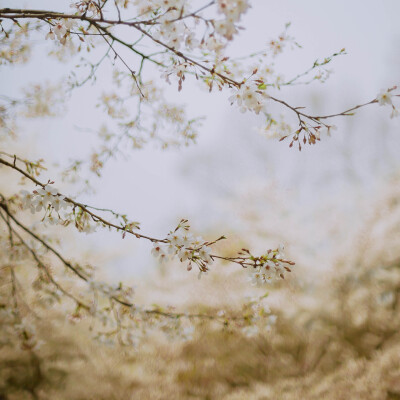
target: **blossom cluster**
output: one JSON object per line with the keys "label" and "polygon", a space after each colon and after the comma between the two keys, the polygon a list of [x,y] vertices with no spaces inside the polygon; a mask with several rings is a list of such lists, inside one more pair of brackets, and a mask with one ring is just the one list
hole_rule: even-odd
{"label": "blossom cluster", "polygon": [[210,243],[204,241],[202,237],[195,237],[189,232],[187,226],[180,224],[175,231],[171,231],[163,242],[154,242],[151,253],[161,261],[165,261],[169,258],[177,257],[182,262],[188,261],[187,270],[189,271],[193,268],[193,263],[197,265],[201,274],[208,271],[208,265],[212,264],[213,260],[211,253],[211,248],[208,244]]}
{"label": "blossom cluster", "polygon": [[217,12],[225,17],[217,20],[210,20],[203,17],[199,18],[196,12],[190,15],[195,19],[195,25],[202,19],[207,25],[210,24],[214,27],[214,31],[207,35],[203,36],[202,41],[196,38],[194,29],[189,29],[184,20],[190,9],[190,2],[183,0],[136,0],[134,4],[137,8],[139,15],[147,19],[149,14],[156,15],[154,19],[157,22],[154,37],[168,46],[178,51],[183,43],[188,51],[192,51],[197,48],[212,51],[219,51],[226,45],[216,38],[215,34],[221,37],[221,39],[232,40],[233,36],[237,31],[237,24],[242,16],[247,10],[250,7],[247,0],[237,0],[233,1],[221,0],[217,2]]}
{"label": "blossom cluster", "polygon": [[217,5],[218,3],[218,11],[226,16],[226,18],[236,22],[240,19],[241,15],[245,13],[250,7],[248,0],[218,0]]}
{"label": "blossom cluster", "polygon": [[90,13],[94,16],[101,14],[100,13],[100,8],[98,4],[93,0],[82,0],[77,2],[70,5],[70,7],[76,9],[77,13],[80,15],[87,14],[85,13]]}
{"label": "blossom cluster", "polygon": [[377,96],[376,100],[378,101],[379,105],[383,106],[387,105],[391,107],[392,109],[391,118],[397,117],[400,115],[400,111],[394,106],[393,101],[393,97],[392,90],[397,88],[395,87],[392,89],[382,89]]}
{"label": "blossom cluster", "polygon": [[190,8],[189,3],[185,0],[136,0],[134,3],[138,11],[138,15],[147,20],[150,13],[152,18],[156,16],[154,19],[156,29],[154,33],[154,38],[162,42],[169,47],[178,50],[183,43],[187,50],[192,50],[200,45],[200,41],[196,39],[195,35],[193,30],[188,29],[187,25],[181,20],[184,10],[186,11]]}
{"label": "blossom cluster", "polygon": [[[73,46],[75,51],[81,51],[81,45],[74,47],[73,41],[67,39],[75,37],[86,43],[86,37],[93,28],[93,33],[102,35],[114,53],[115,58],[119,58],[128,68],[141,96],[143,97],[141,75],[144,62],[153,62],[164,70],[162,76],[170,83],[170,78],[177,78],[179,91],[181,89],[187,73],[192,74],[205,83],[210,91],[217,86],[221,90],[227,86],[234,89],[234,93],[229,99],[232,104],[237,103],[241,112],[267,113],[265,105],[267,99],[283,104],[296,113],[300,123],[299,129],[291,133],[286,132],[276,133],[276,129],[270,132],[270,126],[264,130],[268,133],[281,138],[292,137],[290,147],[296,145],[301,150],[303,144],[316,144],[324,133],[330,134],[333,125],[324,122],[329,118],[339,115],[350,115],[358,106],[339,114],[321,117],[308,115],[298,107],[293,107],[267,93],[267,87],[274,87],[279,89],[281,85],[305,84],[315,80],[324,80],[329,74],[328,70],[322,69],[308,81],[303,79],[313,71],[329,63],[333,57],[344,53],[344,49],[321,61],[316,61],[311,68],[290,80],[286,81],[280,76],[272,74],[270,65],[263,69],[261,60],[270,55],[275,56],[281,53],[286,45],[299,46],[287,32],[290,23],[286,25],[285,30],[278,38],[268,42],[265,51],[251,54],[249,58],[260,54],[259,66],[260,73],[255,68],[250,78],[244,79],[234,72],[235,66],[240,64],[225,55],[224,50],[239,29],[238,22],[250,7],[249,0],[215,0],[193,11],[193,3],[187,0],[134,0],[130,3],[135,7],[136,17],[124,20],[121,13],[122,8],[127,8],[128,1],[119,0],[114,2],[119,19],[103,17],[112,11],[96,0],[77,0],[70,6],[76,10],[75,16],[57,13],[52,16],[39,18],[51,27],[45,38]],[[106,37],[113,38],[107,28],[123,24],[144,33],[142,38],[160,46],[163,50],[149,55],[133,50],[142,58],[139,71],[135,73],[123,59],[114,45],[114,38],[110,43]],[[372,101],[381,105],[390,105],[392,109],[391,117],[397,117],[400,113],[393,103],[393,88],[382,92]],[[193,139],[192,126],[188,125],[189,135],[185,129],[183,135],[185,143]],[[144,137],[134,138],[134,147],[141,147],[145,141]],[[136,120],[122,127],[127,130],[139,125]],[[215,15],[206,15],[210,6],[214,6]],[[118,38],[117,43],[128,45],[123,39]],[[91,76],[99,65],[92,65]],[[103,21],[101,26],[96,26],[99,18]],[[101,166],[103,161],[97,159],[96,165]],[[111,117],[117,118],[117,114],[110,114]],[[186,51],[195,53],[186,55]],[[91,18],[97,23],[91,23]]]}
{"label": "blossom cluster", "polygon": [[237,28],[235,24],[239,21],[242,15],[247,11],[250,6],[248,0],[218,0],[218,9],[219,13],[223,14],[225,18],[221,20],[214,21],[214,27],[217,33],[229,40],[232,40],[234,34],[237,33]]}
{"label": "blossom cluster", "polygon": [[20,192],[21,196],[21,200],[23,209],[30,209],[31,213],[39,212],[43,210],[47,210],[50,205],[57,213],[62,209],[66,209],[69,205],[69,204],[61,194],[60,196],[58,189],[48,184],[45,187],[31,192],[24,190]]}
{"label": "blossom cluster", "polygon": [[228,98],[231,104],[237,103],[240,108],[240,112],[252,111],[258,114],[264,109],[265,100],[268,96],[265,91],[260,89],[264,86],[259,82],[252,82],[250,83],[246,83],[241,85],[239,89],[235,90],[233,94]]}
{"label": "blossom cluster", "polygon": [[277,250],[270,252],[267,256],[261,257],[255,262],[254,266],[249,269],[250,274],[249,279],[252,285],[257,286],[273,283],[275,281],[280,279],[284,279],[284,274],[290,271],[289,267],[284,264],[287,264],[284,259],[284,246],[282,243]]}
{"label": "blossom cluster", "polygon": [[61,44],[65,45],[67,40],[68,34],[70,31],[75,25],[75,21],[70,19],[58,19],[51,30],[48,32],[46,36],[46,40],[48,39],[53,40],[57,39]]}
{"label": "blossom cluster", "polygon": [[[80,232],[84,232],[88,234],[96,231],[97,225],[86,211],[79,207],[72,212],[71,211],[71,207],[75,204],[61,194],[57,188],[53,187],[51,183],[48,183],[42,188],[33,191],[21,190],[20,193],[20,198],[22,209],[29,209],[32,214],[43,211],[45,212],[42,222],[46,225],[56,225],[60,223],[66,226],[73,221],[75,226]],[[60,215],[60,211],[65,211],[63,215]],[[55,211],[56,215],[52,212]]]}
{"label": "blossom cluster", "polygon": [[175,10],[163,15],[159,19],[160,24],[154,36],[157,39],[161,41],[168,46],[177,50],[179,49],[183,43],[189,49],[193,49],[199,45],[199,41],[195,37],[193,31],[187,29],[182,21],[174,21],[179,18],[180,12],[179,10]]}

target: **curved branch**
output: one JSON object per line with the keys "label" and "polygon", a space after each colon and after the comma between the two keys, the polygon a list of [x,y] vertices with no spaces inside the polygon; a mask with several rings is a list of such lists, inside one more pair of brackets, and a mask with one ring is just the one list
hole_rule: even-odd
{"label": "curved branch", "polygon": [[[218,77],[222,83],[226,84],[230,87],[240,88],[244,84],[246,80],[239,81],[231,78],[225,74],[220,73],[187,55],[156,38],[144,28],[158,23],[154,19],[141,21],[129,21],[109,19],[105,19],[101,13],[100,18],[94,17],[88,17],[85,13],[81,15],[77,14],[69,14],[45,10],[15,9],[6,8],[0,10],[0,18],[4,18],[13,20],[22,19],[38,19],[46,22],[50,19],[68,19],[84,21],[97,28],[97,30],[103,32],[103,38],[106,36],[126,47],[137,54],[142,57],[142,60],[148,60],[160,66],[165,67],[163,64],[140,52],[131,45],[108,31],[107,27],[103,26],[105,24],[109,26],[128,26],[140,32],[143,36],[147,37],[153,42],[171,52],[178,57],[188,63],[199,68],[213,76]],[[303,130],[307,124],[302,120],[302,117],[307,119],[315,123],[321,123],[328,128],[329,126],[320,120],[328,119],[340,116],[351,116],[352,112],[358,109],[371,104],[378,103],[376,98],[366,103],[355,106],[345,111],[334,114],[315,116],[299,111],[300,107],[294,107],[284,101],[272,96],[267,96],[272,100],[295,112],[300,121]],[[206,8],[216,3],[212,1],[195,12],[187,15],[182,15],[171,22],[178,21],[185,18],[194,17],[205,8]],[[127,67],[136,81],[136,75],[123,59],[113,49],[115,53]],[[107,45],[112,46],[106,39]]]}

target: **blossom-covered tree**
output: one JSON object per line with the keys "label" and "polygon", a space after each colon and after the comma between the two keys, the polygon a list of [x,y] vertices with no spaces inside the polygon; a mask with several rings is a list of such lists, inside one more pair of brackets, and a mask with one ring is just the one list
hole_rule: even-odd
{"label": "blossom-covered tree", "polygon": [[[266,134],[301,150],[304,145],[315,145],[334,130],[334,118],[348,117],[361,107],[377,104],[391,108],[391,117],[398,116],[396,87],[385,89],[367,101],[338,113],[316,115],[302,107],[289,104],[283,96],[291,86],[326,80],[329,76],[328,64],[335,58],[345,54],[345,49],[312,63],[308,69],[287,80],[273,69],[274,60],[286,48],[299,46],[289,33],[289,24],[278,37],[269,41],[263,49],[240,58],[230,58],[228,45],[239,33],[241,19],[251,5],[249,0],[216,0],[208,1],[170,0],[84,0],[72,2],[57,2],[50,10],[0,8],[1,37],[0,60],[1,68],[10,68],[19,63],[27,63],[38,42],[51,43],[50,55],[56,56],[59,61],[74,58],[82,60],[60,87],[47,84],[31,86],[20,99],[1,96],[0,115],[0,137],[4,144],[11,138],[18,140],[19,120],[24,117],[37,117],[53,114],[58,105],[74,91],[90,83],[95,84],[99,69],[108,62],[112,67],[113,91],[101,95],[97,103],[108,115],[109,125],[95,127],[102,145],[84,159],[76,159],[58,175],[63,179],[42,180],[41,174],[46,167],[45,153],[42,160],[32,161],[3,149],[0,154],[0,164],[6,170],[23,178],[23,188],[18,193],[0,194],[1,248],[7,256],[1,269],[7,283],[2,294],[2,322],[17,332],[24,348],[32,349],[39,345],[31,321],[35,311],[27,305],[22,286],[19,282],[19,265],[29,259],[37,266],[32,275],[32,286],[42,305],[47,308],[61,302],[66,303],[68,317],[74,320],[91,317],[98,340],[132,344],[136,329],[157,325],[161,321],[169,321],[169,329],[185,338],[189,330],[182,320],[210,319],[225,324],[236,324],[251,334],[254,325],[261,323],[274,323],[275,317],[265,308],[241,315],[180,313],[158,307],[143,307],[135,302],[133,289],[122,284],[113,285],[97,281],[92,267],[71,260],[60,252],[54,239],[46,236],[40,226],[57,225],[61,234],[64,227],[72,225],[80,232],[93,233],[103,228],[121,232],[122,239],[128,236],[153,243],[151,253],[162,262],[180,262],[189,271],[196,269],[200,275],[207,273],[216,261],[232,263],[249,271],[251,283],[255,285],[269,284],[285,277],[295,263],[285,257],[283,244],[256,256],[249,249],[240,249],[234,254],[223,254],[217,251],[218,244],[226,236],[205,239],[192,233],[188,221],[183,218],[165,237],[157,238],[140,230],[140,224],[121,212],[85,204],[61,189],[66,179],[77,178],[82,170],[87,169],[99,177],[110,158],[129,152],[129,148],[142,148],[152,141],[164,149],[195,144],[202,118],[189,116],[185,108],[171,103],[166,93],[169,84],[180,92],[186,80],[191,79],[210,92],[221,91],[228,102],[243,113],[255,113],[259,119],[261,128]],[[288,119],[278,119],[270,111],[273,102],[287,112]],[[295,117],[295,125],[289,124],[290,114]]]}

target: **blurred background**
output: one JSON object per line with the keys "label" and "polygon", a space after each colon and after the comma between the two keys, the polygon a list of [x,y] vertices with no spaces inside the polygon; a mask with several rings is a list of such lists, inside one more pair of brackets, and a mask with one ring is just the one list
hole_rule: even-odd
{"label": "blurred background", "polygon": [[[55,387],[62,381],[70,399],[108,398],[299,399],[400,399],[400,343],[398,338],[400,291],[400,119],[390,119],[389,108],[374,105],[363,108],[353,117],[338,117],[332,122],[339,128],[316,145],[299,151],[288,148],[288,143],[268,139],[257,130],[264,121],[229,104],[227,92],[209,94],[187,79],[182,92],[167,87],[168,100],[187,104],[188,114],[205,117],[196,145],[163,151],[151,145],[129,152],[129,157],[109,161],[100,178],[90,175],[91,193],[81,193],[79,186],[61,183],[60,177],[45,173],[64,192],[78,195],[82,202],[119,211],[140,222],[143,233],[163,238],[183,217],[189,219],[193,230],[208,238],[225,234],[229,241],[220,250],[227,251],[246,246],[257,252],[285,243],[289,259],[296,261],[295,271],[287,281],[271,289],[267,302],[279,319],[271,333],[262,332],[255,338],[218,332],[206,326],[198,330],[192,342],[170,346],[150,340],[135,353],[99,350],[80,336],[79,343],[74,342],[71,328],[54,329],[53,348],[44,348],[44,371],[54,353],[68,379],[55,374],[52,398],[65,398]],[[245,29],[229,48],[230,55],[239,57],[265,47],[267,42],[281,33],[287,21],[292,23],[289,32],[303,48],[286,48],[273,67],[288,79],[309,68],[314,62],[346,47],[347,55],[335,59],[327,67],[333,71],[327,83],[283,88],[278,96],[294,106],[305,106],[313,114],[338,112],[373,99],[381,89],[400,84],[400,4],[397,0],[324,2],[287,0],[279,2],[255,1],[241,23]],[[105,280],[133,282],[140,300],[196,307],[199,297],[205,305],[219,309],[240,306],[242,300],[261,292],[247,284],[245,272],[218,264],[201,282],[180,266],[160,267],[150,255],[150,244],[105,231],[88,235],[71,234],[60,245],[66,254],[79,254],[97,266]],[[73,157],[86,157],[88,148],[96,147],[96,137],[86,130],[105,117],[92,99],[110,87],[111,66],[98,71],[97,85],[80,88],[56,117],[24,121],[18,141],[7,143],[7,151],[31,159],[41,158],[65,167]],[[77,62],[76,58],[62,64],[46,57],[50,45],[38,38],[32,59],[27,65],[0,68],[1,93],[15,97],[31,83],[60,81]],[[90,395],[73,385],[84,370],[76,360],[73,364],[59,356],[61,342],[73,347],[75,360],[93,357],[99,367],[86,376]],[[53,1],[36,1],[35,9],[54,8]],[[2,171],[2,187],[18,188]],[[285,110],[271,104],[271,112],[291,117]],[[97,376],[104,377],[104,387],[96,393]],[[33,6],[27,2],[13,1],[12,7]]]}

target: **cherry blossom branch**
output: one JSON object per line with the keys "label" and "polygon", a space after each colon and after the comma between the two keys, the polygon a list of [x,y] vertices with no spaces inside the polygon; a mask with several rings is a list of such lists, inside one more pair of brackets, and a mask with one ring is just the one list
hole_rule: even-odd
{"label": "cherry blossom branch", "polygon": [[[28,10],[18,9],[0,9],[0,18],[16,19],[23,18],[21,19],[33,18],[45,21],[50,18],[57,19],[65,19],[80,20],[88,22],[92,25],[103,31],[106,29],[98,24],[103,23],[113,25],[124,25],[132,27],[139,31],[156,43],[167,49],[185,61],[197,66],[203,70],[219,77],[225,82],[237,87],[240,87],[241,83],[234,80],[223,74],[216,72],[212,69],[186,56],[181,52],[155,38],[147,31],[140,27],[140,25],[152,25],[154,24],[147,21],[142,21],[132,22],[116,20],[111,20],[100,18],[88,17],[85,15],[79,15],[67,14],[49,11]],[[128,47],[134,49],[120,39],[120,43]],[[107,34],[111,37],[109,32],[107,30]]]}
{"label": "cherry blossom branch", "polygon": [[[80,20],[88,23],[97,28],[98,31],[103,33],[102,37],[106,40],[107,44],[112,48],[116,56],[121,60],[131,73],[138,86],[137,78],[134,72],[112,46],[105,36],[127,47],[143,58],[140,67],[141,72],[144,60],[149,60],[161,66],[165,67],[163,64],[136,50],[134,46],[112,34],[104,24],[111,26],[128,26],[140,32],[143,37],[147,37],[153,42],[169,51],[189,65],[200,68],[200,70],[208,73],[212,77],[217,77],[222,83],[241,91],[246,84],[244,91],[247,95],[249,91],[248,79],[244,79],[240,81],[232,78],[226,74],[216,70],[215,66],[210,67],[201,62],[196,60],[170,45],[157,38],[144,28],[147,26],[157,25],[159,16],[150,20],[130,21],[121,20],[120,11],[118,20],[104,18],[102,12],[98,18],[94,15],[89,17],[86,12],[79,14],[67,14],[44,10],[14,9],[2,9],[0,12],[0,17],[15,20],[21,18],[32,18],[42,20],[49,23],[50,19],[61,20]],[[321,121],[340,116],[348,116],[358,109],[378,102],[378,99],[374,99],[366,103],[355,106],[345,111],[334,114],[322,115],[311,115],[299,110],[303,107],[295,107],[280,99],[266,94],[265,97],[286,107],[296,114],[299,120],[299,128],[296,132],[292,134],[293,138],[291,145],[295,141],[299,140],[299,134],[304,133],[303,141],[314,145],[319,138],[319,130],[321,125],[329,129],[333,126]],[[189,17],[196,17],[199,12],[215,4],[215,0],[214,0],[192,13],[185,15],[181,12],[178,17],[167,22],[173,23]],[[321,62],[317,62],[308,70],[304,73],[297,76],[282,85],[290,85],[300,77],[308,73],[318,65],[325,65],[326,61],[332,57],[328,58]],[[257,114],[260,106],[256,100],[252,105],[256,107]],[[253,92],[252,97],[257,99],[257,94]],[[261,80],[258,86],[264,86]],[[263,90],[256,87],[254,90]],[[205,20],[211,23],[213,20]],[[343,52],[333,54],[335,56]],[[252,106],[248,108],[252,111]],[[301,149],[300,142],[298,147]],[[184,73],[180,77],[182,78]]]}
{"label": "cherry blossom branch", "polygon": [[148,32],[139,26],[132,26],[136,29],[148,37],[154,42],[169,50],[180,58],[189,63],[196,66],[209,73],[213,76],[213,75],[217,76],[230,86],[234,86],[240,88],[243,82],[238,82],[223,74],[218,72],[216,72],[214,68],[210,68],[200,63],[185,55],[181,52],[157,39]]}
{"label": "cherry blossom branch", "polygon": [[[58,290],[71,299],[81,308],[90,311],[91,307],[63,288],[54,278],[44,263],[33,249],[11,225],[0,210],[0,217],[7,225],[11,233],[17,237],[20,242],[28,251],[41,269],[42,269],[49,280]],[[0,202],[0,207],[5,214],[20,228],[31,236],[53,254],[68,268],[81,279],[89,283],[89,278],[85,276],[74,267],[57,251],[51,246],[19,221],[14,216],[9,210],[7,206],[4,202]],[[226,317],[212,314],[195,313],[195,314],[185,312],[171,312],[156,308],[157,309],[148,309],[140,310],[140,312],[149,315],[156,315],[173,319],[185,318],[192,319],[226,320]],[[131,308],[136,309],[136,304],[122,300],[115,296],[111,296],[110,299],[124,306]],[[233,316],[228,319],[236,321],[245,320],[246,317]]]}
{"label": "cherry blossom branch", "polygon": [[[393,87],[382,91],[377,97],[370,101],[350,108],[344,111],[333,114],[317,116],[313,116],[300,111],[304,107],[293,107],[284,101],[269,95],[270,99],[283,105],[292,110],[296,114],[299,121],[299,129],[294,134],[281,137],[280,141],[284,140],[289,136],[294,136],[289,146],[292,147],[293,143],[297,141],[299,146],[299,150],[301,150],[301,146],[299,136],[302,132],[304,134],[303,139],[303,143],[315,144],[315,140],[320,140],[320,129],[322,125],[328,129],[328,135],[330,130],[335,127],[324,122],[323,120],[344,116],[350,116],[354,115],[354,111],[369,105],[378,103],[381,105],[389,104],[393,109],[392,116],[394,116],[397,110],[392,103],[391,97],[400,97],[400,95],[393,95],[391,92],[397,89],[397,85]],[[304,118],[316,124],[314,126],[305,121]]]}
{"label": "cherry blossom branch", "polygon": [[[163,242],[163,240],[154,238],[134,232],[123,227],[117,225],[104,219],[98,215],[89,210],[89,206],[87,206],[81,203],[77,202],[70,198],[65,196],[64,200],[71,204],[75,207],[79,207],[83,211],[90,215],[95,222],[100,222],[107,226],[133,234],[137,238],[143,238],[155,242]],[[0,163],[9,167],[17,171],[29,179],[38,186],[45,190],[47,184],[43,183],[26,172],[14,164],[12,164],[0,158]]]}
{"label": "cherry blossom branch", "polygon": [[[62,257],[56,250],[14,217],[5,203],[0,203],[0,217],[7,225],[11,234],[16,236],[21,244],[26,248],[38,265],[44,272],[49,281],[63,294],[75,302],[78,307],[90,312],[92,306],[90,306],[62,287],[54,278],[48,268],[33,249],[11,225],[7,218],[11,219],[16,225],[31,236],[59,258],[66,267],[70,269],[82,279],[88,283],[88,278],[79,274],[75,268],[71,268],[71,264]],[[220,321],[225,324],[228,321],[235,321],[237,322],[249,320],[249,316],[240,316],[232,315],[228,317],[224,314],[209,314],[199,313],[177,312],[165,311],[160,308],[148,309],[142,309],[136,310],[137,306],[133,303],[122,300],[115,296],[110,296],[111,300],[145,315],[153,315],[176,320],[181,318]],[[12,290],[16,290],[14,282]],[[14,271],[12,269],[12,273],[15,279]],[[7,219],[3,214],[2,211],[6,214]]]}
{"label": "cherry blossom branch", "polygon": [[41,173],[39,172],[48,169],[42,165],[43,159],[41,159],[37,161],[32,161],[15,156],[17,155],[12,155],[6,152],[0,150],[0,154],[8,157],[12,159],[13,159],[13,164],[14,166],[17,160],[25,164],[27,171],[32,173],[32,172],[37,176]]}
{"label": "cherry blossom branch", "polygon": [[[340,116],[352,116],[351,112],[371,104],[377,103],[378,101],[376,98],[368,102],[351,108],[342,112],[334,114],[318,116],[313,116],[305,113],[299,110],[304,107],[294,107],[290,105],[286,102],[272,96],[268,96],[270,99],[283,105],[295,112],[299,118],[303,117],[315,122],[319,123],[321,119],[327,119]],[[390,90],[393,90],[397,87],[395,87]]]}
{"label": "cherry blossom branch", "polygon": [[[146,239],[155,244],[152,252],[155,256],[159,256],[162,260],[166,258],[167,251],[171,254],[176,254],[181,261],[189,260],[187,270],[192,270],[192,263],[198,266],[200,273],[209,271],[208,264],[212,263],[215,259],[219,259],[240,265],[242,268],[253,267],[254,271],[258,272],[266,270],[262,275],[256,275],[267,282],[274,278],[284,278],[284,273],[291,271],[288,265],[294,265],[294,262],[287,260],[282,257],[282,250],[268,250],[266,254],[259,256],[252,255],[249,250],[243,248],[237,257],[228,257],[211,254],[211,246],[226,237],[222,236],[214,241],[205,241],[192,238],[191,234],[187,233],[189,227],[186,220],[182,220],[175,231],[171,231],[167,238],[163,239],[159,239],[138,233],[133,231],[134,223],[128,223],[123,226],[119,226],[114,223],[107,220],[91,211],[87,206],[48,188],[54,182],[43,183],[20,168],[16,164],[16,157],[13,164],[1,158],[0,163],[15,170],[30,180],[42,189],[43,193],[58,200],[58,205],[63,201],[72,205],[74,210],[77,208],[87,215],[91,217],[93,221],[123,232],[123,238],[127,232],[138,238]],[[49,250],[55,254],[67,267],[75,272],[82,279],[87,281],[87,277],[85,276],[68,262],[54,249],[32,232],[23,228],[32,236],[39,241]],[[0,204],[7,214],[10,212],[4,202]]]}
{"label": "cherry blossom branch", "polygon": [[38,19],[42,20],[47,19],[64,19],[79,20],[91,23],[103,23],[111,25],[124,25],[128,26],[145,25],[153,25],[153,22],[145,21],[134,21],[132,22],[120,20],[112,20],[101,18],[89,17],[85,14],[81,15],[75,14],[70,14],[45,10],[19,9],[14,9],[6,8],[4,9],[0,9],[0,18],[4,18],[13,20],[20,19]]}

